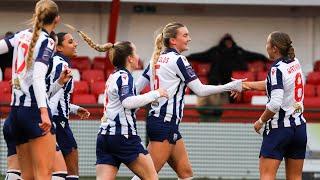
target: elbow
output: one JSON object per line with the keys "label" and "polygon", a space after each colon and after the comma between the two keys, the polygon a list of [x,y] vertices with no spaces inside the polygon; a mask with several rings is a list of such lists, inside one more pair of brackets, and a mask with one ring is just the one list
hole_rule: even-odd
{"label": "elbow", "polygon": [[267,104],[267,108],[271,111],[275,113],[279,112],[279,111],[281,107],[281,103],[276,102],[272,102],[271,100],[271,102]]}

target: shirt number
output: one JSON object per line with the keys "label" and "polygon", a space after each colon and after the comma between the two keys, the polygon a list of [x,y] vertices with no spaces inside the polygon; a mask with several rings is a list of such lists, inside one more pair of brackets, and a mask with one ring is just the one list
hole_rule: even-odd
{"label": "shirt number", "polygon": [[303,94],[303,90],[304,86],[303,85],[301,73],[297,73],[295,77],[295,84],[294,93],[296,102],[300,102],[302,100]]}

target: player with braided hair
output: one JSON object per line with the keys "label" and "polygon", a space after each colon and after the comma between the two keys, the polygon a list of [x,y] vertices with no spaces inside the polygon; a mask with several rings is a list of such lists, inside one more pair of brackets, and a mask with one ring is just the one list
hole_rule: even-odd
{"label": "player with braided hair", "polygon": [[91,47],[99,51],[108,51],[109,59],[116,69],[109,77],[106,83],[105,96],[106,98],[105,102],[104,115],[100,126],[100,130],[97,139],[96,153],[97,159],[96,164],[97,180],[111,179],[115,179],[121,163],[123,163],[133,172],[139,177],[143,179],[153,180],[158,179],[152,160],[148,152],[144,147],[139,136],[137,135],[136,118],[135,112],[138,108],[146,105],[160,98],[167,98],[167,91],[160,89],[141,95],[137,95],[131,72],[138,66],[138,60],[139,58],[136,52],[136,48],[133,43],[126,41],[118,42],[114,44],[110,43],[107,43],[103,45],[98,45],[93,42],[90,37],[83,32],[77,31],[82,34],[80,35],[89,45]]}
{"label": "player with braided hair", "polygon": [[[191,40],[189,32],[186,26],[180,23],[175,22],[167,24],[163,29],[162,32],[158,34],[155,40],[155,45],[150,64],[144,72],[142,77],[137,80],[137,92],[141,91],[145,86],[149,84],[151,89],[155,90],[159,88],[167,89],[169,95],[169,99],[161,98],[151,104],[151,109],[147,118],[147,133],[150,140],[148,148],[156,169],[158,173],[166,162],[170,165],[177,174],[179,179],[183,179],[187,180],[192,179],[193,173],[184,142],[179,130],[179,125],[183,116],[184,100],[185,88],[188,86],[197,96],[206,96],[232,90],[237,91],[241,91],[242,87],[242,80],[237,80],[224,85],[215,86],[209,85],[203,85],[200,81],[186,58],[180,54],[188,49],[188,44]],[[133,179],[139,179],[136,175]]]}
{"label": "player with braided hair", "polygon": [[[51,0],[39,0],[35,7],[35,12],[32,19],[33,23],[33,28],[24,30],[19,32],[13,36],[0,41],[0,54],[7,52],[9,48],[14,48],[13,61],[13,71],[12,75],[13,93],[11,105],[11,114],[12,120],[9,126],[16,142],[16,146],[19,163],[23,179],[27,180],[36,179],[50,180],[55,156],[55,145],[56,145],[54,128],[51,122],[51,114],[48,105],[48,99],[46,91],[45,76],[48,69],[48,64],[54,49],[55,43],[51,36],[56,26],[60,21],[60,17],[58,13],[58,6]],[[51,86],[49,91],[55,94],[62,86],[66,82],[70,79],[71,73],[70,69],[60,73],[60,78]]]}

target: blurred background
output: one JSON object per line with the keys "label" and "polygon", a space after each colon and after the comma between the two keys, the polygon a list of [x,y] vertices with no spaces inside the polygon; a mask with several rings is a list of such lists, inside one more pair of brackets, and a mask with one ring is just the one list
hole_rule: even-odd
{"label": "blurred background", "polygon": [[[140,67],[133,74],[137,78],[147,66],[153,50],[154,38],[168,22],[176,21],[185,24],[189,30],[191,36],[190,49],[183,53],[188,59],[201,81],[205,84],[223,84],[230,81],[230,77],[241,78],[245,77],[249,80],[264,80],[270,67],[265,47],[267,36],[274,31],[282,31],[288,33],[292,39],[296,54],[302,65],[306,82],[304,93],[305,111],[304,115],[308,122],[308,138],[307,157],[304,168],[304,179],[320,179],[320,40],[320,0],[284,0],[280,1],[272,0],[265,1],[259,0],[115,0],[59,0],[58,3],[63,23],[71,24],[79,30],[86,32],[95,42],[102,44],[108,42],[127,40],[132,42],[136,45],[140,59]],[[181,131],[185,141],[194,172],[195,178],[222,179],[259,179],[258,158],[262,137],[256,134],[253,129],[253,123],[259,118],[265,107],[266,97],[264,92],[246,91],[236,100],[230,99],[228,93],[200,98],[187,89],[185,99],[186,105],[181,125]],[[114,69],[106,57],[106,53],[98,53],[81,40],[73,31],[73,35],[78,42],[78,57],[72,60],[73,76],[77,80],[72,98],[73,103],[88,108],[92,115],[89,120],[80,120],[73,116],[70,123],[78,143],[80,160],[80,177],[95,178],[95,143],[103,108],[105,80]],[[32,16],[36,1],[26,0],[0,0],[0,39],[9,31],[14,32],[31,27],[26,23]],[[10,109],[11,89],[10,85],[11,73],[10,55],[0,55],[1,70],[0,75],[0,131]],[[147,145],[145,123],[148,106],[139,110],[137,114],[139,134]],[[2,132],[0,138],[0,178],[5,174],[6,166],[6,148]],[[167,165],[160,173],[160,179],[176,178],[175,174]],[[128,180],[133,174],[123,165],[118,176]],[[284,168],[283,163],[278,173],[278,179],[284,179]],[[55,32],[70,31],[60,24]],[[149,92],[147,87],[142,93]]]}

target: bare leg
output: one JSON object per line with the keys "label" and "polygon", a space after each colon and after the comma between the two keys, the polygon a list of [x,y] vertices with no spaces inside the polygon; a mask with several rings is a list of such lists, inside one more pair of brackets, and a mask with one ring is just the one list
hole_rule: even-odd
{"label": "bare leg", "polygon": [[97,165],[96,166],[96,173],[97,177],[96,180],[115,180],[117,172],[118,172],[118,168],[114,166],[111,165],[99,164]]}

